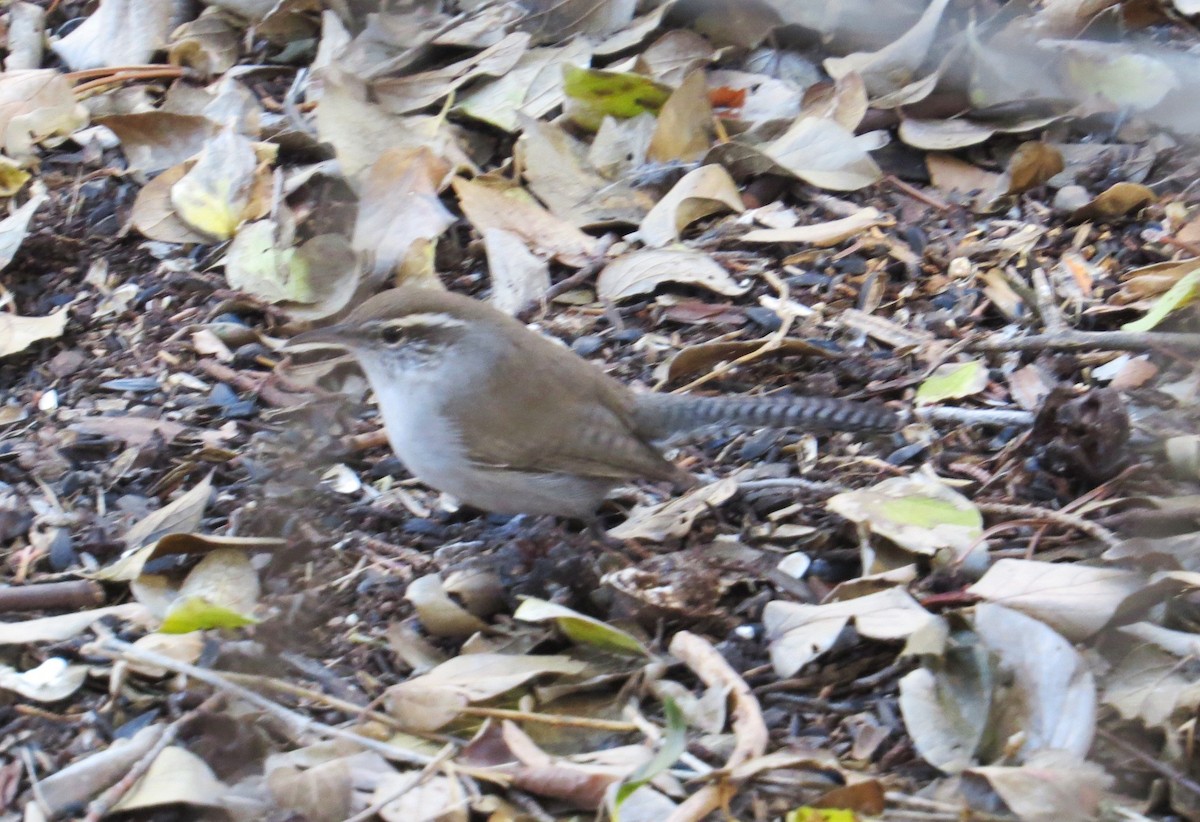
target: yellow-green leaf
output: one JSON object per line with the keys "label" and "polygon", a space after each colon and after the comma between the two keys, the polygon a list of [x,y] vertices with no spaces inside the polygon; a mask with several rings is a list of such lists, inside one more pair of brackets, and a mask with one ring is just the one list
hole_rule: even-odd
{"label": "yellow-green leaf", "polygon": [[611,652],[627,654],[648,654],[641,642],[631,634],[579,613],[567,607],[535,598],[526,598],[513,614],[514,618],[530,622],[554,621],[559,629],[574,642],[600,648]]}
{"label": "yellow-green leaf", "polygon": [[965,397],[978,393],[986,388],[988,381],[988,372],[986,366],[979,360],[957,363],[949,363],[938,367],[931,376],[922,383],[916,392],[916,403],[921,404],[928,404],[948,399]]}
{"label": "yellow-green leaf", "polygon": [[1138,320],[1127,323],[1122,326],[1124,331],[1139,332],[1148,331],[1154,328],[1172,312],[1194,301],[1200,294],[1200,267],[1186,274],[1155,302],[1147,314]]}
{"label": "yellow-green leaf", "polygon": [[669,88],[647,77],[632,73],[587,69],[565,63],[563,67],[564,91],[567,97],[567,115],[578,125],[591,130],[598,129],[606,115],[626,120],[647,112],[656,114],[672,93]]}
{"label": "yellow-green leaf", "polygon": [[255,618],[241,614],[225,606],[211,602],[207,597],[202,596],[180,597],[173,602],[158,631],[165,634],[178,634],[214,628],[236,628],[258,623]]}

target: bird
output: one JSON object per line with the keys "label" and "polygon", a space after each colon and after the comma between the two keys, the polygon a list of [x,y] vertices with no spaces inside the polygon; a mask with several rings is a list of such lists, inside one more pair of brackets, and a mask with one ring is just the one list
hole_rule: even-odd
{"label": "bird", "polygon": [[660,445],[675,435],[715,425],[814,429],[885,433],[898,429],[902,417],[885,405],[814,396],[724,397],[667,394],[631,388],[559,343],[550,340],[487,303],[461,294],[417,285],[403,285],[368,298],[337,324],[301,333],[287,342],[290,350],[332,346],[347,350],[357,361],[372,388],[391,448],[414,478],[474,508],[497,514],[551,516],[590,521],[611,489],[633,480],[669,481],[682,488],[694,482],[690,474],[664,457]]}

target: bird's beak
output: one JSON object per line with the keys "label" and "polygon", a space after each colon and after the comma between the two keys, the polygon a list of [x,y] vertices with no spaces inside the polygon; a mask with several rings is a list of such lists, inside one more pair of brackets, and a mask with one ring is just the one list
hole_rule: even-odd
{"label": "bird's beak", "polygon": [[355,338],[348,327],[344,325],[333,325],[327,327],[315,329],[296,335],[288,340],[284,347],[288,351],[304,351],[332,347],[349,348],[354,344]]}

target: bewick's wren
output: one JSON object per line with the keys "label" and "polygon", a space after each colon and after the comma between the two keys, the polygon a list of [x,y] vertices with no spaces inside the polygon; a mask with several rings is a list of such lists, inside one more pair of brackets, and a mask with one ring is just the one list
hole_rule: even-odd
{"label": "bewick's wren", "polygon": [[686,482],[690,475],[663,458],[654,443],[671,435],[713,424],[875,431],[896,429],[899,417],[884,406],[819,397],[717,398],[658,394],[632,390],[567,349],[548,340],[485,303],[452,293],[406,285],[368,299],[339,324],[298,335],[288,345],[319,343],[345,347],[356,357],[374,390],[392,448],[413,476],[471,506],[498,513],[547,514],[588,519],[613,487],[632,478]]}

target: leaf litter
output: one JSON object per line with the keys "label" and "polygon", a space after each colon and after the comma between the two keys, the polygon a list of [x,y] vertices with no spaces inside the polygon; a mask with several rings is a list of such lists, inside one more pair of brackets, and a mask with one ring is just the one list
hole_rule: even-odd
{"label": "leaf litter", "polygon": [[[3,278],[0,282],[0,544],[5,550],[0,686],[19,703],[5,725],[3,813],[58,814],[86,805],[91,818],[174,805],[244,820],[291,812],[311,818],[567,819],[603,811],[622,819],[699,820],[721,808],[740,819],[986,814],[1024,819],[1200,813],[1189,721],[1195,710],[1197,488],[1197,219],[1194,32],[1175,20],[1066,2],[1005,11],[914,1],[818,15],[735,3],[538,3],[376,11],[246,2],[189,10],[110,1],[9,9],[9,61],[0,77]],[[362,376],[344,360],[279,354],[281,339],[332,320],[387,284],[416,279],[487,299],[630,382],[731,394],[824,394],[884,401],[907,416],[896,439],[732,429],[669,445],[671,458],[699,477],[694,489],[621,488],[590,532],[557,522],[495,523],[410,480],[383,444]],[[1123,15],[1118,43],[1094,30],[1108,13]],[[86,715],[103,720],[94,733],[54,718]]]}

